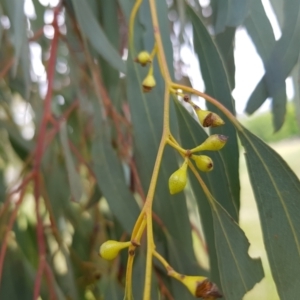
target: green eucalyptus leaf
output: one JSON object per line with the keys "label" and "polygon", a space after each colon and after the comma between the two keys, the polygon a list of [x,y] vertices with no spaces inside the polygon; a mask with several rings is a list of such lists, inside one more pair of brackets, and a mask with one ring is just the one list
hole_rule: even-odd
{"label": "green eucalyptus leaf", "polygon": [[[266,71],[264,76],[259,82],[249,99],[246,108],[246,112],[250,114],[254,112],[261,104],[263,104],[267,97],[271,97],[272,99],[273,122],[275,131],[278,131],[281,127],[284,121],[286,110],[286,93],[285,80],[289,75],[299,58],[300,46],[299,33],[300,35],[300,2],[297,0],[289,1],[284,3],[284,22],[282,30],[282,36],[276,43],[272,50],[272,52],[265,67]],[[262,91],[265,89],[261,86],[265,84],[267,93],[258,94],[258,91]],[[257,98],[258,95],[264,95],[264,97]]]}
{"label": "green eucalyptus leaf", "polygon": [[8,14],[11,22],[13,33],[13,43],[15,52],[14,55],[14,62],[13,73],[15,77],[21,55],[23,46],[25,42],[26,38],[26,28],[24,10],[24,0],[6,0],[6,5]]}
{"label": "green eucalyptus leaf", "polygon": [[248,33],[250,36],[255,46],[257,51],[262,59],[265,65],[268,60],[273,48],[276,42],[272,26],[268,18],[264,8],[262,4],[261,0],[253,0],[251,5],[249,14],[244,23]]}
{"label": "green eucalyptus leaf", "polygon": [[120,56],[115,49],[111,44],[109,40],[100,26],[95,16],[88,3],[89,2],[78,0],[72,0],[76,16],[83,34],[87,37],[89,41],[98,53],[113,67],[117,70],[123,73],[126,73],[125,65]]}
{"label": "green eucalyptus leaf", "polygon": [[253,259],[249,256],[248,251],[250,245],[244,233],[239,226],[217,202],[212,202],[211,204],[215,235],[215,240],[220,271],[220,275],[222,284],[222,292],[224,293],[225,299],[235,300],[239,300],[261,280],[264,276],[261,260],[259,259]]}
{"label": "green eucalyptus leaf", "polygon": [[[194,47],[200,61],[201,71],[206,89],[206,93],[215,98],[233,113],[235,113],[234,102],[232,98],[227,76],[223,62],[217,49],[212,39],[204,25],[192,9],[188,8],[194,31]],[[220,153],[228,174],[229,186],[233,201],[237,212],[239,209],[240,203],[239,162],[239,155],[237,138],[235,129],[223,113],[212,105],[208,103],[207,105],[208,109],[217,113],[226,123],[225,125],[210,130],[210,133],[216,134],[222,134],[230,137],[229,138],[225,148]]]}
{"label": "green eucalyptus leaf", "polygon": [[291,170],[284,160],[273,150],[262,141],[244,128],[238,133],[246,152],[246,156],[247,166],[259,213],[262,228],[265,247],[268,255],[270,266],[280,299],[297,299],[300,292],[299,278],[300,262],[300,235],[298,229],[300,225],[300,206],[299,208],[300,183],[299,179]]}
{"label": "green eucalyptus leaf", "polygon": [[3,270],[2,271],[4,276],[2,277],[0,293],[0,299],[18,299],[31,300],[33,295],[34,275],[33,270],[28,270],[28,264],[24,258],[19,251],[8,248],[4,262]]}
{"label": "green eucalyptus leaf", "polygon": [[73,198],[76,202],[80,202],[80,200],[83,194],[83,189],[80,176],[76,169],[75,163],[70,150],[68,136],[66,123],[62,121],[60,129],[60,134],[59,136],[66,163],[66,169],[71,192]]}
{"label": "green eucalyptus leaf", "polygon": [[107,201],[112,213],[117,219],[127,233],[131,233],[136,220],[139,214],[139,208],[135,200],[126,183],[124,173],[120,161],[111,144],[111,140],[109,134],[107,124],[105,121],[101,121],[102,119],[100,113],[100,105],[94,102],[95,112],[94,124],[97,131],[92,144],[92,153],[93,167],[99,187]]}
{"label": "green eucalyptus leaf", "polygon": [[124,291],[121,286],[115,278],[108,277],[104,279],[103,280],[107,281],[105,282],[106,288],[104,294],[104,299],[107,300],[118,300],[123,299]]}
{"label": "green eucalyptus leaf", "polygon": [[221,34],[216,35],[215,40],[219,50],[222,57],[223,63],[226,68],[228,78],[230,85],[232,91],[235,87],[235,71],[234,50],[234,43],[236,28],[234,27],[227,27],[224,32],[220,33]]}
{"label": "green eucalyptus leaf", "polygon": [[227,27],[237,27],[241,25],[246,17],[249,11],[249,6],[251,2],[250,0],[224,0],[220,1],[216,0],[212,0],[212,4],[214,15],[214,20],[215,34],[219,34],[223,32]]}
{"label": "green eucalyptus leaf", "polygon": [[4,121],[0,120],[0,128],[4,128],[7,132],[8,134],[9,140],[13,149],[19,157],[21,160],[25,161],[32,150],[33,146],[32,142],[29,141],[24,139],[21,135],[18,128],[13,124],[7,121]]}
{"label": "green eucalyptus leaf", "polygon": [[270,0],[270,2],[273,8],[277,19],[281,28],[282,28],[284,21],[284,8],[283,10],[284,2],[286,1],[282,0]]}

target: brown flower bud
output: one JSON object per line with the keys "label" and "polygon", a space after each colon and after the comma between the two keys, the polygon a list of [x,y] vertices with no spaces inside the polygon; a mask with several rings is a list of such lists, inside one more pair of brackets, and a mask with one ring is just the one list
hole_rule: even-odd
{"label": "brown flower bud", "polygon": [[192,295],[198,298],[209,299],[213,300],[219,298],[223,297],[222,296],[217,287],[214,283],[210,282],[206,277],[200,276],[186,276],[184,274],[180,280],[188,289],[191,293]]}
{"label": "brown flower bud", "polygon": [[195,105],[194,108],[199,120],[200,124],[204,127],[216,127],[224,125],[225,123],[218,115],[212,112],[207,110],[203,110],[199,108],[199,107]]}

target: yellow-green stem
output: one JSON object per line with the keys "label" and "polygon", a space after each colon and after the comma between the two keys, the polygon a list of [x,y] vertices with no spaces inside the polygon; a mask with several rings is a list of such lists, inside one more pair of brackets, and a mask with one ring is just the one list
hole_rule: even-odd
{"label": "yellow-green stem", "polygon": [[166,142],[170,132],[169,129],[169,86],[166,86],[165,89],[164,102],[163,127],[163,131],[157,155],[153,171],[149,188],[145,204],[143,210],[147,216],[147,246],[146,269],[145,278],[144,293],[143,300],[150,300],[151,294],[151,287],[152,265],[152,258],[153,252],[155,248],[153,237],[152,218],[152,205],[159,172],[159,171]]}
{"label": "yellow-green stem", "polygon": [[240,124],[237,120],[235,116],[224,106],[218,101],[212,97],[206,94],[189,87],[183,85],[172,83],[172,88],[176,89],[180,89],[188,93],[196,95],[205,99],[212,104],[221,110],[228,118],[239,131],[241,131],[243,130]]}
{"label": "yellow-green stem", "polygon": [[160,29],[157,14],[157,12],[155,0],[149,0],[149,2],[151,14],[152,19],[154,36],[158,51],[158,61],[160,65],[162,72],[161,72],[163,77],[164,77],[166,85],[170,86],[169,85],[171,82],[171,80],[165,56],[164,49],[160,33]]}
{"label": "yellow-green stem", "polygon": [[168,139],[167,142],[168,144],[179,152],[185,155],[187,151],[188,150],[183,149],[179,144],[174,142],[170,139]]}
{"label": "yellow-green stem", "polygon": [[143,0],[136,0],[136,1],[132,9],[129,22],[129,47],[132,53],[133,56],[135,52],[134,49],[134,23],[136,16],[136,15],[141,4]]}
{"label": "yellow-green stem", "polygon": [[125,295],[124,300],[131,300],[133,299],[132,288],[132,274],[134,258],[134,255],[130,255],[130,251],[134,250],[136,248],[133,246],[131,247],[129,247],[127,263],[126,271],[125,286]]}

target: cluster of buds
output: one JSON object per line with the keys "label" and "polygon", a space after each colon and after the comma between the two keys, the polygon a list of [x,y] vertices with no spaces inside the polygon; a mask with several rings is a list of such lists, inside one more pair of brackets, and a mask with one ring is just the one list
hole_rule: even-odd
{"label": "cluster of buds", "polygon": [[187,169],[189,161],[189,158],[193,159],[198,169],[203,172],[209,172],[213,170],[213,163],[212,159],[208,156],[204,155],[196,155],[192,153],[206,150],[211,151],[217,151],[222,149],[225,145],[227,141],[228,137],[223,135],[215,134],[208,137],[203,143],[196,147],[190,150],[186,150],[186,155],[185,160],[182,166],[171,175],[169,179],[169,188],[170,194],[175,194],[181,192],[185,187],[187,183]]}
{"label": "cluster of buds", "polygon": [[151,64],[147,75],[143,81],[142,84],[143,90],[145,93],[149,92],[156,86],[156,82],[154,77],[153,75],[153,71],[152,58],[150,53],[146,51],[141,51],[135,59],[135,62],[139,63],[142,66],[146,66],[147,64]]}

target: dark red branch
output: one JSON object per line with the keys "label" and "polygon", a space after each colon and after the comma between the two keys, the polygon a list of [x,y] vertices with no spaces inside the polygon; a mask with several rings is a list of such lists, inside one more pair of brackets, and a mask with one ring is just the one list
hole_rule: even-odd
{"label": "dark red branch", "polygon": [[35,280],[34,289],[34,300],[38,299],[40,291],[41,281],[45,270],[46,262],[46,247],[43,226],[43,222],[40,215],[40,193],[41,195],[40,187],[41,183],[40,174],[41,163],[44,151],[45,142],[48,122],[52,119],[51,106],[52,97],[53,93],[53,87],[57,55],[57,51],[59,38],[59,29],[57,21],[57,17],[60,10],[60,6],[55,9],[54,14],[53,26],[54,30],[54,36],[51,43],[50,55],[48,63],[47,71],[47,75],[48,83],[47,91],[44,102],[44,109],[41,123],[40,128],[37,139],[37,143],[35,151],[35,157],[33,165],[33,168],[35,176],[34,194],[36,205],[37,231],[37,239],[39,255],[39,264]]}

